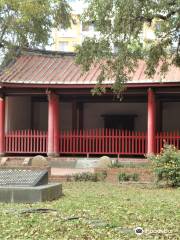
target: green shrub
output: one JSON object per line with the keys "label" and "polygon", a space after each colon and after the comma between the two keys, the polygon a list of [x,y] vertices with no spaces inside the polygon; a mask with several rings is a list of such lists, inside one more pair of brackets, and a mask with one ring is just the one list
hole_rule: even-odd
{"label": "green shrub", "polygon": [[90,181],[94,182],[101,181],[105,179],[107,175],[106,171],[102,171],[104,172],[96,173],[88,173],[90,172],[76,174],[74,175],[73,176],[74,181]]}
{"label": "green shrub", "polygon": [[131,176],[132,180],[134,181],[138,181],[139,179],[139,174],[135,173],[134,172]]}
{"label": "green shrub", "polygon": [[135,173],[132,174],[124,173],[125,172],[119,174],[119,181],[138,181],[139,179],[139,174]]}
{"label": "green shrub", "polygon": [[130,179],[130,175],[125,173],[120,173],[119,176],[119,181],[129,181]]}
{"label": "green shrub", "polygon": [[180,151],[176,149],[173,145],[165,145],[160,154],[156,155],[149,156],[148,158],[153,161],[153,166],[154,172],[157,178],[157,182],[159,185],[163,185],[162,184],[166,186],[176,187],[180,186]]}

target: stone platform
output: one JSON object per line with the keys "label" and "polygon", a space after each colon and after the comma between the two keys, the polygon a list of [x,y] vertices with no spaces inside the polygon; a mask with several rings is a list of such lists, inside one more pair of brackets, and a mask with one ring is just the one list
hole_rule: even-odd
{"label": "stone platform", "polygon": [[58,183],[48,183],[50,184],[32,187],[12,186],[11,185],[7,186],[0,186],[0,202],[13,203],[30,203],[39,202],[50,201],[58,199],[61,195],[62,197],[62,185]]}

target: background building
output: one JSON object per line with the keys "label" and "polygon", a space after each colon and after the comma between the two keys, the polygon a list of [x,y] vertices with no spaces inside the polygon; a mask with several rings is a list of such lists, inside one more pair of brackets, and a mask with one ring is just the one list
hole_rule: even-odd
{"label": "background building", "polygon": [[[71,28],[65,29],[53,29],[52,35],[53,43],[51,49],[52,50],[57,51],[70,52],[74,52],[75,50],[76,45],[77,45],[81,44],[85,37],[94,37],[92,36],[99,34],[95,30],[93,23],[85,24],[84,25],[80,19],[80,17],[83,11],[86,7],[87,6],[84,2],[83,0],[69,0],[69,2],[72,8],[72,17],[73,15],[74,22],[71,26]],[[155,21],[154,21],[150,27],[148,24],[145,24],[142,30],[142,40],[146,42],[155,40],[155,36],[154,29],[156,29],[160,27],[160,23]]]}
{"label": "background building", "polygon": [[80,17],[86,5],[83,0],[71,0],[69,2],[72,8],[72,16],[74,20],[74,22],[71,26],[71,28],[65,29],[53,29],[52,35],[53,41],[52,47],[51,49],[56,51],[73,52],[75,51],[75,46],[81,44],[85,37],[93,37],[93,35],[97,34],[97,33],[94,28],[93,24],[82,24]]}

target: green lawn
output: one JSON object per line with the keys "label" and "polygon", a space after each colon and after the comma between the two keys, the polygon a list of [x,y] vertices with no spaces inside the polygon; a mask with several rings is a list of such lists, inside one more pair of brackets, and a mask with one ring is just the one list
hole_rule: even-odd
{"label": "green lawn", "polygon": [[[87,240],[94,239],[102,240],[135,239],[180,239],[180,189],[144,189],[139,186],[127,186],[113,185],[106,183],[79,183],[67,183],[63,184],[63,190],[65,195],[57,201],[45,203],[29,205],[21,204],[0,204],[0,239],[4,240],[7,239],[19,239],[27,240],[25,239],[39,240],[58,239],[62,240],[67,239]],[[48,208],[57,209],[58,212],[23,214],[19,211],[26,208],[41,208]],[[140,236],[135,235],[133,228],[141,226],[146,232]],[[78,217],[78,219],[71,220],[67,220],[68,217]]]}

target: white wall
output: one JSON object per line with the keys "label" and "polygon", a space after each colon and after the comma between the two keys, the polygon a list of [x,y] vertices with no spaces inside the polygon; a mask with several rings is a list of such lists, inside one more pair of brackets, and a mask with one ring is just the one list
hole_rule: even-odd
{"label": "white wall", "polygon": [[135,130],[140,131],[146,131],[147,123],[147,104],[145,103],[123,103],[119,102],[121,103],[88,103],[84,104],[84,128],[90,129],[91,128],[103,128],[104,124],[104,121],[101,115],[108,114],[136,114],[137,116],[135,119]]}
{"label": "white wall", "polygon": [[19,130],[28,129],[30,128],[31,118],[30,120],[31,104],[30,97],[18,96],[19,97],[12,96],[10,97],[6,97],[5,102],[5,132],[11,131],[14,130]]}
{"label": "white wall", "polygon": [[165,102],[167,103],[163,103],[163,109],[162,113],[163,125],[162,123],[163,129],[161,130],[166,131],[174,131],[179,130],[180,132],[180,102]]}

